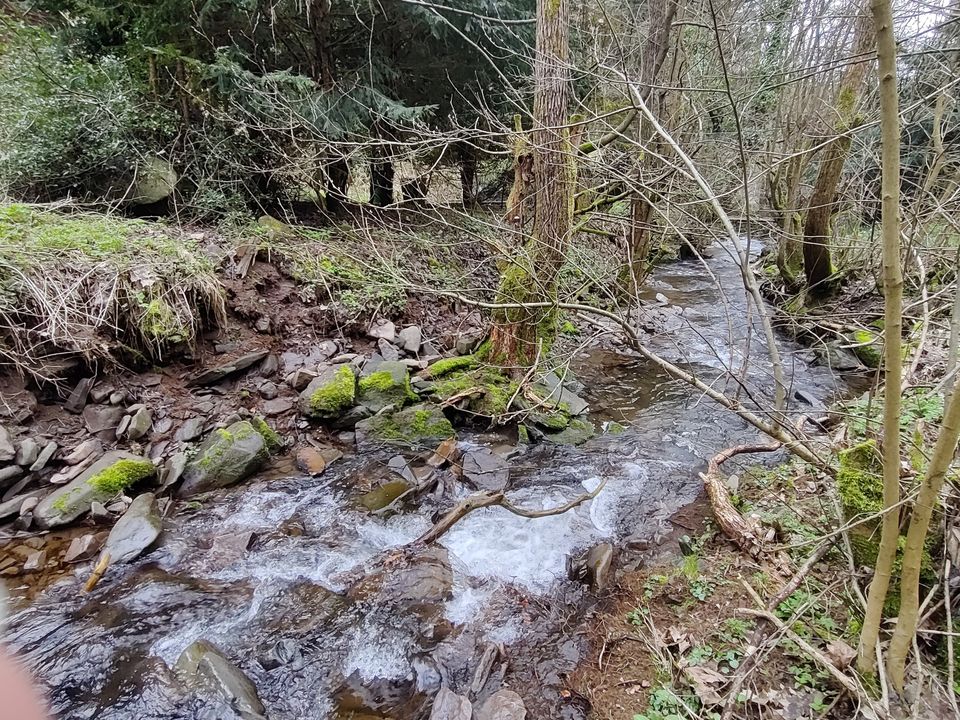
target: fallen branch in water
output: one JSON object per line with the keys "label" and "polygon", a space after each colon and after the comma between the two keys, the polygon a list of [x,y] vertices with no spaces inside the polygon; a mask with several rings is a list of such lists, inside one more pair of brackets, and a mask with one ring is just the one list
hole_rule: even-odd
{"label": "fallen branch in water", "polygon": [[761,528],[756,521],[746,518],[733,506],[726,486],[721,476],[719,467],[722,463],[739,454],[767,452],[772,452],[781,448],[781,442],[764,445],[741,445],[728,448],[714,455],[709,461],[707,472],[700,474],[715,517],[719,526],[726,536],[743,550],[755,556],[759,550],[760,542],[759,534]]}
{"label": "fallen branch in water", "polygon": [[563,514],[587,501],[596,497],[607,483],[605,477],[593,491],[579,496],[561,506],[540,510],[534,510],[520,507],[510,502],[503,491],[475,493],[462,501],[449,511],[428,531],[415,540],[411,545],[427,545],[436,541],[459,521],[475,510],[486,507],[499,506],[516,515],[534,519]]}

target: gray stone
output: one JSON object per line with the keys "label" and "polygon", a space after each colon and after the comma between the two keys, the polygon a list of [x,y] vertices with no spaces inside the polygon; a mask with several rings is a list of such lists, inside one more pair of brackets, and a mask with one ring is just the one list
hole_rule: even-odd
{"label": "gray stone", "polygon": [[408,483],[417,484],[417,478],[405,457],[401,455],[396,455],[389,460],[387,465],[390,470],[405,479]]}
{"label": "gray stone", "polygon": [[95,382],[95,377],[81,379],[71,393],[64,405],[64,409],[74,414],[80,414],[87,403],[90,391]]}
{"label": "gray stone", "polygon": [[36,460],[30,467],[30,472],[38,472],[45,468],[54,455],[58,451],[58,446],[56,442],[50,440],[43,448],[40,452]]}
{"label": "gray stone", "polygon": [[330,361],[331,364],[337,364],[348,363],[353,361],[360,357],[360,355],[356,353],[343,353],[332,358]]}
{"label": "gray stone", "polygon": [[279,370],[279,358],[274,354],[269,354],[262,362],[259,369],[259,374],[264,377],[271,377]]}
{"label": "gray stone", "polygon": [[78,465],[82,463],[92,456],[102,451],[102,443],[96,437],[83,442],[63,458],[63,462],[68,465]]}
{"label": "gray stone", "polygon": [[317,371],[304,368],[299,368],[288,374],[285,378],[285,382],[291,387],[298,392],[304,390],[317,376]]}
{"label": "gray stone", "polygon": [[64,562],[69,563],[81,562],[90,559],[97,553],[102,546],[104,541],[103,533],[94,534],[90,533],[73,539],[64,556]]}
{"label": "gray stone", "polygon": [[509,466],[504,460],[486,448],[482,447],[464,451],[460,460],[461,473],[464,479],[480,490],[489,491],[499,491],[505,488],[509,478]]}
{"label": "gray stone", "polygon": [[409,370],[403,363],[396,361],[385,361],[377,367],[376,371],[362,378],[359,383],[360,396],[359,403],[375,414],[389,405],[399,408],[417,398],[410,387],[409,376]]}
{"label": "gray stone", "polygon": [[103,403],[108,401],[110,396],[116,389],[114,386],[105,384],[96,384],[90,391],[89,399],[94,403]]}
{"label": "gray stone", "polygon": [[614,551],[613,546],[609,543],[602,543],[591,548],[586,557],[586,581],[596,590],[603,590],[609,585]]}
{"label": "gray stone", "polygon": [[325,419],[336,418],[353,406],[356,398],[356,378],[353,368],[348,365],[325,365],[318,368],[319,373],[301,393],[298,403],[300,411],[304,416]]}
{"label": "gray stone", "polygon": [[864,367],[854,353],[834,342],[826,342],[828,343],[818,344],[813,348],[819,364],[824,365],[833,370],[840,371],[848,371],[860,369]]}
{"label": "gray stone", "polygon": [[311,357],[317,357],[319,362],[323,362],[328,360],[339,353],[339,348],[333,340],[327,339],[320,342],[313,352],[309,353]]}
{"label": "gray stone", "polygon": [[567,427],[559,432],[543,434],[543,440],[557,444],[579,445],[593,437],[596,433],[596,426],[591,422],[579,419],[573,419]]}
{"label": "gray stone", "polygon": [[12,465],[0,469],[0,488],[6,488],[11,485],[23,476],[24,472],[23,468],[17,465]]}
{"label": "gray stone", "polygon": [[139,380],[141,385],[144,387],[155,387],[160,385],[163,379],[161,375],[156,373],[148,373],[140,376]]}
{"label": "gray stone", "polygon": [[110,405],[119,405],[123,403],[126,399],[127,395],[126,391],[120,390],[111,393],[109,399]]}
{"label": "gray stone", "polygon": [[380,365],[384,362],[384,358],[379,353],[375,353],[368,358],[364,359],[362,357],[357,360],[361,362],[362,370],[361,377],[366,377],[378,371]]}
{"label": "gray stone", "polygon": [[132,416],[128,427],[126,431],[126,437],[130,440],[136,440],[144,436],[149,430],[152,424],[152,413],[147,407],[140,407]]}
{"label": "gray stone", "polygon": [[16,456],[16,449],[6,428],[0,425],[0,462],[8,462],[13,460]]}
{"label": "gray stone", "polygon": [[154,493],[144,493],[137,496],[112,528],[102,549],[101,557],[108,555],[110,564],[127,563],[136,558],[158,538],[162,529],[162,523]]}
{"label": "gray stone", "polygon": [[174,439],[181,442],[189,442],[199,437],[203,433],[204,423],[204,419],[197,417],[193,417],[186,420],[180,428],[175,432]]}
{"label": "gray stone", "polygon": [[113,451],[105,454],[74,480],[45,497],[35,510],[35,518],[41,527],[48,528],[67,524],[89,511],[93,502],[105,503],[110,501],[125,489],[153,475],[155,471],[153,464],[146,458],[121,451]]}
{"label": "gray stone", "polygon": [[183,474],[183,482],[178,493],[181,498],[237,483],[259,469],[268,458],[268,451],[265,439],[248,420],[234,423],[225,429],[220,429],[212,433],[201,445],[196,456],[187,465]]}
{"label": "gray stone", "polygon": [[434,449],[439,443],[455,434],[452,426],[438,406],[422,404],[409,407],[402,410],[381,414],[358,422],[355,429],[357,446],[360,451],[366,451],[382,445],[391,445],[422,450]]}
{"label": "gray stone", "polygon": [[419,326],[408,326],[399,332],[397,339],[397,344],[408,353],[415,354],[419,352],[422,341],[422,332]]}
{"label": "gray stone", "polygon": [[172,455],[164,464],[162,481],[164,488],[170,487],[178,481],[184,472],[188,460],[187,453],[179,452]]}
{"label": "gray stone", "polygon": [[516,692],[509,690],[500,690],[491,696],[487,700],[479,709],[475,715],[476,720],[524,720],[526,716],[526,710],[521,697]]}
{"label": "gray stone", "polygon": [[265,415],[269,417],[276,416],[291,411],[294,407],[296,403],[292,398],[275,398],[264,402],[262,406],[262,410]]}
{"label": "gray stone", "polygon": [[348,410],[342,415],[334,420],[332,424],[337,428],[351,428],[361,421],[371,417],[372,413],[369,409],[363,406],[354,406]]}
{"label": "gray stone", "polygon": [[90,455],[87,459],[75,465],[66,465],[61,470],[50,477],[49,482],[56,485],[68,483],[76,477],[94,462],[98,457],[94,455]]}
{"label": "gray stone", "polygon": [[258,389],[259,394],[266,400],[271,400],[277,397],[279,393],[279,389],[275,383],[268,381],[261,384]]}
{"label": "gray stone", "polygon": [[154,433],[160,435],[166,434],[173,426],[173,419],[170,417],[163,417],[155,419],[153,426]]}
{"label": "gray stone", "polygon": [[29,493],[16,495],[0,503],[0,519],[4,519],[15,515],[19,515],[21,509],[26,501],[31,498],[35,498],[40,494],[41,490],[36,490]]}
{"label": "gray stone", "polygon": [[482,333],[478,331],[467,331],[457,336],[454,343],[454,349],[456,354],[462,356],[471,354],[483,338]]}
{"label": "gray stone", "polygon": [[272,319],[266,315],[261,315],[256,321],[254,325],[254,329],[261,334],[268,334],[272,331],[273,325]]}
{"label": "gray stone", "polygon": [[89,405],[82,410],[82,416],[88,431],[105,440],[111,439],[125,414],[123,407],[114,405]]}
{"label": "gray stone", "polygon": [[378,340],[378,351],[385,361],[392,362],[397,362],[400,358],[400,353],[399,349],[384,339]]}
{"label": "gray stone", "polygon": [[217,648],[207,640],[197,640],[185,649],[177,661],[176,670],[186,686],[196,691],[213,693],[221,699],[230,711],[238,713],[243,720],[266,720],[266,710],[258,696],[256,688],[250,679]]}
{"label": "gray stone", "polygon": [[131,417],[129,415],[125,415],[121,420],[115,432],[117,439],[122,439],[126,431],[129,426],[131,421]]}
{"label": "gray stone", "polygon": [[396,336],[396,329],[394,323],[388,320],[381,318],[376,321],[370,328],[367,333],[368,336],[377,340],[382,339],[392,343]]}
{"label": "gray stone", "polygon": [[465,697],[456,694],[446,688],[441,688],[435,696],[429,720],[472,720],[472,707],[470,701]]}
{"label": "gray stone", "polygon": [[547,372],[540,380],[533,390],[549,404],[562,409],[572,416],[577,416],[586,412],[589,408],[588,403],[577,395],[566,388],[556,373]]}
{"label": "gray stone", "polygon": [[212,368],[203,370],[191,377],[187,384],[191,386],[209,385],[221,381],[229,376],[242,371],[263,360],[269,355],[269,351],[263,350],[244,355],[228,363]]}
{"label": "gray stone", "polygon": [[19,443],[15,460],[16,464],[22,466],[30,466],[36,461],[39,455],[40,447],[36,440],[32,438],[26,438]]}

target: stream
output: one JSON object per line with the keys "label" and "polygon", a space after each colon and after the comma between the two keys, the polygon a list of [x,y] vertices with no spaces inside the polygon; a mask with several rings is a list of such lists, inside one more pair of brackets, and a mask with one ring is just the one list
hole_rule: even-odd
{"label": "stream", "polygon": [[[359,479],[385,478],[391,452],[346,457],[318,478],[302,477],[291,467],[279,467],[198,503],[180,506],[166,522],[160,545],[130,566],[112,569],[93,593],[81,595],[77,578],[61,579],[11,616],[5,640],[48,690],[57,719],[242,718],[214,697],[186,689],[173,669],[182,650],[197,639],[209,640],[250,677],[270,718],[427,718],[432,694],[442,685],[466,695],[483,651],[491,643],[503,648],[486,684],[472,699],[482,700],[504,684],[524,696],[530,718],[585,718],[584,708],[563,698],[564,678],[584,656],[587,640],[576,630],[596,597],[582,585],[567,579],[566,560],[601,542],[654,544],[674,529],[669,518],[698,497],[705,460],[721,448],[757,437],[741,420],[640,358],[607,350],[591,350],[574,362],[595,422],[618,421],[627,427],[621,434],[602,434],[577,448],[542,444],[510,449],[511,501],[529,508],[552,507],[607,481],[600,495],[566,514],[529,520],[495,507],[474,511],[440,539],[453,578],[451,591],[427,598],[436,566],[418,565],[413,586],[389,585],[400,600],[380,594],[349,592],[355,571],[421,535],[450,504],[427,497],[417,507],[385,519],[373,517],[357,504]],[[708,381],[718,380],[729,359],[739,371],[750,326],[737,266],[722,245],[706,263],[728,295],[725,300],[698,260],[680,261],[657,269],[644,298],[662,306],[667,331],[649,338],[649,347]],[[841,389],[828,369],[810,366],[811,352],[783,339],[780,345],[791,386],[824,403]],[[772,384],[761,333],[753,327],[746,383],[770,395]],[[481,444],[505,453],[505,436],[460,433],[462,447]],[[794,398],[796,412],[811,410]],[[89,563],[77,571],[85,579]]]}

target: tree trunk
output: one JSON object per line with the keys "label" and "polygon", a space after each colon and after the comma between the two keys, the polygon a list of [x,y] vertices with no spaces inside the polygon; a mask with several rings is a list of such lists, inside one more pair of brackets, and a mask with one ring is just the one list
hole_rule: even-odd
{"label": "tree trunk", "polygon": [[572,223],[575,182],[575,163],[567,119],[569,75],[569,0],[538,0],[533,129],[532,139],[535,207],[533,232],[523,252],[503,274],[498,292],[498,303],[525,306],[500,309],[496,312],[490,340],[490,360],[516,371],[529,367],[538,357],[548,351],[556,332],[557,312],[557,279],[566,254]]}
{"label": "tree trunk", "polygon": [[375,155],[370,160],[370,204],[379,207],[386,207],[393,204],[394,200],[393,194],[394,170],[392,159],[387,155],[387,151],[382,148],[378,148]]}
{"label": "tree trunk", "polygon": [[326,211],[335,214],[340,212],[346,204],[349,184],[349,167],[347,161],[344,157],[338,157],[326,165]]}
{"label": "tree trunk", "polygon": [[466,209],[473,209],[477,203],[477,149],[471,144],[465,142],[460,144],[459,152],[462,205]]}
{"label": "tree trunk", "polygon": [[[826,146],[811,197],[804,226],[803,253],[804,271],[809,291],[815,296],[829,295],[833,289],[830,282],[833,270],[829,245],[832,233],[832,220],[837,210],[836,191],[851,144],[851,131],[861,124],[862,120],[857,111],[857,100],[868,66],[867,60],[849,64],[842,78],[835,104],[835,110],[839,117],[836,128],[837,136]],[[872,46],[874,36],[869,13],[862,13],[859,18],[853,44],[853,56],[859,57],[869,52]]]}
{"label": "tree trunk", "polygon": [[[883,504],[886,511],[882,520],[881,535],[873,581],[870,585],[859,649],[858,665],[863,672],[870,672],[876,667],[876,648],[883,611],[899,540],[900,457],[901,335],[903,282],[901,269],[899,227],[900,146],[896,70],[896,43],[893,33],[890,0],[873,0],[872,5],[879,62],[882,157],[882,214],[884,317],[884,377],[883,454]],[[902,573],[901,591],[910,585],[905,560]],[[917,584],[913,581],[913,591],[917,592]]]}

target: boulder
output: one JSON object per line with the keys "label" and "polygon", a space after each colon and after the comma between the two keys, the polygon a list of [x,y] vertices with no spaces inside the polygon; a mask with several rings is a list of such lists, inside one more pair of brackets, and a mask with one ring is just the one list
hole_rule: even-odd
{"label": "boulder", "polygon": [[452,597],[453,577],[448,552],[444,547],[430,546],[407,557],[401,562],[392,563],[371,571],[347,590],[347,597],[352,600],[368,600],[379,606],[391,606],[399,610],[410,610],[418,612],[439,610],[438,606]]}
{"label": "boulder", "polygon": [[184,497],[235,484],[259,469],[269,456],[267,441],[252,423],[244,420],[236,422],[226,428],[217,429],[202,443],[196,455],[187,465],[183,473],[183,482],[177,496]]}
{"label": "boulder", "polygon": [[66,524],[86,513],[94,502],[107,503],[123,491],[156,473],[154,465],[146,458],[121,451],[113,451],[105,454],[71,482],[61,487],[43,499],[34,511],[35,520],[40,527],[49,528]]}
{"label": "boulder", "polygon": [[399,332],[396,340],[398,345],[405,351],[412,354],[418,353],[422,342],[422,332],[420,326],[408,326]]}
{"label": "boulder", "polygon": [[863,367],[855,354],[838,343],[834,342],[827,342],[814,346],[814,352],[820,365],[824,365],[835,371],[849,371],[861,369]]}
{"label": "boulder", "polygon": [[399,408],[417,397],[411,388],[408,368],[402,362],[386,360],[378,365],[375,371],[361,378],[359,382],[359,403],[375,414],[389,405]]}
{"label": "boulder", "polygon": [[307,474],[313,476],[318,476],[322,474],[328,466],[343,457],[343,453],[335,448],[327,446],[322,448],[310,447],[300,448],[297,452],[295,463],[298,469]]}
{"label": "boulder", "polygon": [[455,435],[454,428],[439,407],[434,405],[420,404],[389,413],[384,413],[358,422],[355,427],[358,450],[364,451],[380,445],[390,445],[413,448],[418,450],[435,448],[439,443]]}
{"label": "boulder", "polygon": [[244,720],[264,720],[266,711],[258,696],[256,688],[250,679],[217,648],[211,643],[202,639],[194,642],[183,651],[176,663],[176,671],[186,686],[195,691],[212,693],[221,699],[229,709],[236,713]]}
{"label": "boulder", "polygon": [[434,699],[431,714],[429,720],[472,720],[472,707],[470,702],[467,698],[452,692],[446,688],[441,688]]}
{"label": "boulder", "polygon": [[178,180],[178,174],[170,161],[153,155],[143,157],[137,168],[136,176],[131,186],[130,198],[133,203],[140,205],[156,203],[170,196]]}
{"label": "boulder", "polygon": [[487,699],[475,714],[476,720],[524,720],[526,713],[525,707],[521,697],[516,692],[509,690],[499,690]]}
{"label": "boulder", "polygon": [[111,530],[104,545],[101,556],[108,555],[110,564],[127,563],[136,558],[159,537],[162,527],[162,522],[154,493],[144,493],[137,496]]}
{"label": "boulder", "polygon": [[6,428],[0,425],[0,462],[8,462],[13,460],[16,456],[16,449]]}
{"label": "boulder", "polygon": [[344,364],[335,366],[321,366],[318,374],[307,386],[300,395],[299,402],[300,413],[308,417],[326,419],[336,418],[352,407],[356,399],[356,378],[354,370],[350,365]]}

